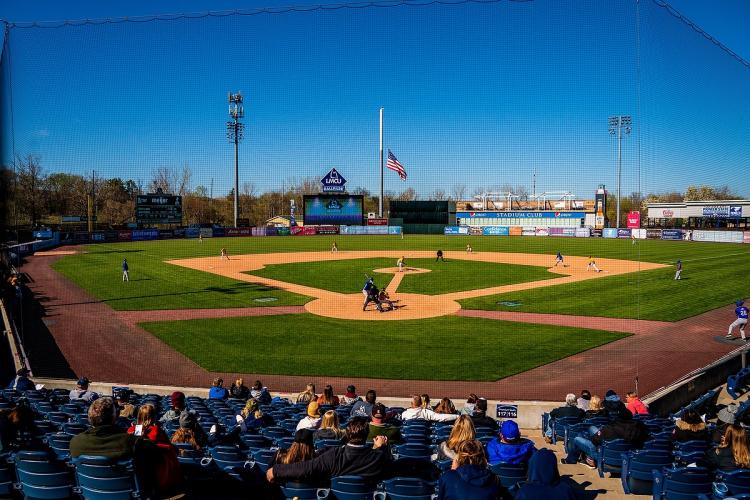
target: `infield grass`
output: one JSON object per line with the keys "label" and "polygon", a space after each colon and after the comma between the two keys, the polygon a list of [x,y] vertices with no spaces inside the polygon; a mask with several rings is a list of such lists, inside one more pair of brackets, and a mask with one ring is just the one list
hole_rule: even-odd
{"label": "infield grass", "polygon": [[[431,295],[554,278],[560,277],[543,267],[471,261],[453,259],[443,262],[437,262],[433,259],[406,259],[406,266],[423,269],[430,269],[428,273],[405,275],[398,289],[399,292]],[[373,273],[375,269],[394,268],[397,260],[382,258],[369,259],[354,259],[269,265],[260,270],[247,273],[291,283],[295,283],[342,293],[357,293],[361,288],[367,275],[373,276],[377,287],[385,287],[393,277],[393,273]]]}
{"label": "infield grass", "polygon": [[350,321],[300,314],[291,315],[142,323],[141,326],[209,371],[291,375],[359,377],[391,379],[494,381],[623,338],[626,334],[556,326],[526,324],[475,318],[451,316],[420,320],[388,321]]}

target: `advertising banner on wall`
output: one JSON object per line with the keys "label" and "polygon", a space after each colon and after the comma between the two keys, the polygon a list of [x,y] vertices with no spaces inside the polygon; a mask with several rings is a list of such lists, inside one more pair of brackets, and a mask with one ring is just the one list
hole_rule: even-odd
{"label": "advertising banner on wall", "polygon": [[[549,236],[564,237],[575,237],[577,232],[576,230],[582,228],[564,227],[550,227],[548,230]],[[589,229],[585,228],[587,231]]]}
{"label": "advertising banner on wall", "polygon": [[213,235],[213,229],[211,228],[199,228],[199,233],[202,238],[211,238]]}
{"label": "advertising banner on wall", "polygon": [[303,234],[307,236],[308,235],[316,235],[317,233],[317,229],[318,228],[314,227],[307,226],[303,228]]}
{"label": "advertising banner on wall", "polygon": [[120,241],[131,241],[132,239],[132,232],[123,230],[122,231],[118,231],[117,235],[117,239]]}
{"label": "advertising banner on wall", "polygon": [[742,205],[724,205],[722,206],[715,206],[703,207],[702,213],[704,217],[713,217],[734,218],[738,218],[742,217]]}
{"label": "advertising banner on wall", "polygon": [[509,228],[509,235],[512,236],[521,236],[523,233],[523,228],[519,226],[513,226]]}
{"label": "advertising banner on wall", "polygon": [[627,214],[626,223],[626,227],[631,229],[636,228],[640,228],[640,222],[641,216],[640,212],[636,211],[631,211]]}
{"label": "advertising banner on wall", "polygon": [[400,226],[388,226],[388,234],[391,235],[400,235],[402,232],[402,227]]}
{"label": "advertising banner on wall", "polygon": [[606,228],[602,229],[602,237],[607,238],[617,238],[618,236],[618,232],[617,228]]}
{"label": "advertising banner on wall", "polygon": [[661,240],[683,240],[683,231],[679,229],[663,229],[661,232]]}
{"label": "advertising banner on wall", "polygon": [[369,218],[366,220],[367,224],[367,225],[378,226],[387,226],[388,224],[388,219],[386,218]]}
{"label": "advertising banner on wall", "polygon": [[585,212],[562,212],[540,211],[532,211],[528,212],[522,211],[494,212],[457,212],[455,217],[463,219],[467,218],[470,219],[476,218],[525,219],[551,218],[564,219],[581,219],[585,217]]}
{"label": "advertising banner on wall", "polygon": [[265,227],[255,227],[251,228],[251,232],[252,236],[266,236],[266,229],[268,229],[264,226]]}
{"label": "advertising banner on wall", "polygon": [[630,238],[631,236],[631,231],[630,229],[622,228],[618,228],[617,231],[617,238]]}
{"label": "advertising banner on wall", "polygon": [[536,230],[535,228],[527,227],[522,227],[521,231],[521,235],[524,236],[535,236],[536,234]]}
{"label": "advertising banner on wall", "polygon": [[446,226],[444,229],[444,235],[469,235],[469,230],[468,226]]}
{"label": "advertising banner on wall", "polygon": [[199,236],[200,232],[200,228],[192,227],[185,229],[185,237],[188,238],[196,238]]}
{"label": "advertising banner on wall", "polygon": [[549,236],[549,229],[546,227],[538,227],[536,228],[535,229],[535,235],[538,236]]}
{"label": "advertising banner on wall", "polygon": [[739,231],[713,231],[695,230],[692,234],[693,241],[715,242],[728,243],[742,243],[744,240],[744,234]]}
{"label": "advertising banner on wall", "polygon": [[745,230],[743,239],[744,243],[750,244],[750,231],[746,231]]}
{"label": "advertising banner on wall", "polygon": [[135,241],[154,240],[158,239],[159,233],[158,229],[146,229],[144,230],[136,230],[132,231],[132,240]]}
{"label": "advertising banner on wall", "polygon": [[299,235],[303,235],[304,233],[304,228],[299,226],[294,226],[290,228],[290,234],[294,236]]}
{"label": "advertising banner on wall", "polygon": [[482,234],[488,236],[509,236],[509,228],[504,226],[486,226],[482,228]]}
{"label": "advertising banner on wall", "polygon": [[339,234],[339,227],[337,226],[318,226],[317,229],[317,234],[324,235],[332,235]]}
{"label": "advertising banner on wall", "polygon": [[661,239],[662,235],[662,230],[660,229],[647,229],[646,232],[646,238],[649,239]]}
{"label": "advertising banner on wall", "polygon": [[589,237],[591,236],[591,232],[590,228],[586,227],[582,228],[576,228],[575,231],[575,236],[578,237]]}

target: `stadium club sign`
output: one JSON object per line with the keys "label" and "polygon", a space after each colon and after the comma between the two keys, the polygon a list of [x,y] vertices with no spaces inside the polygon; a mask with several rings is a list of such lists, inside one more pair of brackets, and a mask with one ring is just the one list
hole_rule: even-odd
{"label": "stadium club sign", "polygon": [[577,219],[584,218],[585,214],[582,212],[541,212],[537,211],[531,212],[456,212],[456,218],[494,218],[505,219],[514,218],[523,219],[546,218]]}
{"label": "stadium club sign", "polygon": [[322,192],[344,192],[345,190],[346,179],[342,177],[334,167],[321,180]]}
{"label": "stadium club sign", "polygon": [[703,207],[703,217],[717,217],[734,218],[738,218],[742,217],[742,206],[736,206],[725,205],[719,206]]}

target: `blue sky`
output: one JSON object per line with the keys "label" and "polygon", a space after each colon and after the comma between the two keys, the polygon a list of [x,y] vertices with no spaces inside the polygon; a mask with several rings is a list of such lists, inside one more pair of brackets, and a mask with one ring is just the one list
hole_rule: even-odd
{"label": "blue sky", "polygon": [[[378,107],[385,107],[387,144],[406,167],[410,178],[405,183],[386,170],[386,189],[396,191],[413,186],[423,197],[438,187],[450,191],[454,184],[493,189],[507,183],[531,185],[531,171],[537,170],[537,190],[566,189],[588,198],[600,182],[614,189],[616,142],[607,134],[607,115],[631,113],[637,125],[623,145],[623,191],[679,190],[691,183],[729,184],[750,198],[750,179],[736,173],[750,170],[746,139],[750,134],[749,71],[649,0],[641,1],[641,28],[636,32],[634,1],[611,2],[538,0],[445,6],[380,8],[58,28],[15,28],[11,35],[15,151],[39,154],[48,170],[91,171],[148,181],[156,167],[191,165],[194,185],[214,183],[215,194],[224,194],[232,183],[233,150],[224,136],[227,90],[242,90],[246,97],[246,138],[240,146],[241,181],[252,181],[260,190],[277,187],[287,178],[322,175],[334,166],[355,186],[378,190]],[[0,17],[17,21],[130,16],[288,4],[264,2],[78,2],[73,5],[46,1],[2,3]],[[750,4],[741,1],[704,3],[681,0],[670,3],[745,58],[750,60],[750,41],[746,31]],[[636,34],[641,36],[640,67],[635,52]],[[5,135],[3,157],[12,150]],[[5,92],[3,129],[8,120]]]}

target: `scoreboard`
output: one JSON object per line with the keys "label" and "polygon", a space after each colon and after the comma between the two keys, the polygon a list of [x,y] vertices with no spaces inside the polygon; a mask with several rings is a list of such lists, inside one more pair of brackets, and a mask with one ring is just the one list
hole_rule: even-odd
{"label": "scoreboard", "polygon": [[182,197],[177,195],[157,194],[138,195],[136,199],[136,222],[140,224],[182,224]]}

